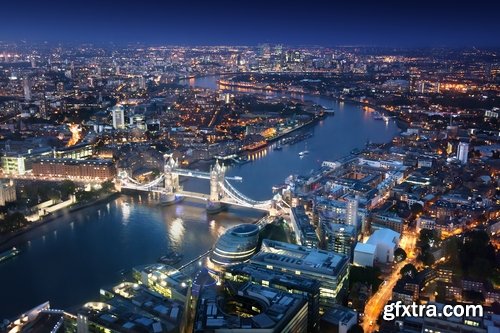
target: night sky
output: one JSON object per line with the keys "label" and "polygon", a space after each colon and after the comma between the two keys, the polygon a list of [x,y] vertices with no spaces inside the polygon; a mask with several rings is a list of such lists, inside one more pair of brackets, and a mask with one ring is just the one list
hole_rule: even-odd
{"label": "night sky", "polygon": [[498,17],[500,2],[479,0],[471,1],[412,1],[377,1],[335,0],[317,1],[313,0],[287,1],[235,0],[231,1],[147,0],[130,1],[64,0],[59,1],[26,0],[22,1],[4,1],[0,6],[0,39],[10,41],[26,40],[31,41],[41,41],[114,42],[118,43],[139,42],[152,44],[201,45],[253,45],[264,42],[295,45],[350,46],[392,46],[413,47],[436,46],[500,46],[500,21]]}

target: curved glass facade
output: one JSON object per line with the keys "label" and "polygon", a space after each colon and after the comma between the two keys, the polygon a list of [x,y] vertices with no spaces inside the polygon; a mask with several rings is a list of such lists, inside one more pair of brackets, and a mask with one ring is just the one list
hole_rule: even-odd
{"label": "curved glass facade", "polygon": [[259,228],[257,225],[249,224],[241,224],[227,230],[224,234],[219,237],[211,254],[210,259],[215,266],[225,266],[239,263],[247,261],[255,253],[258,242],[259,234]]}

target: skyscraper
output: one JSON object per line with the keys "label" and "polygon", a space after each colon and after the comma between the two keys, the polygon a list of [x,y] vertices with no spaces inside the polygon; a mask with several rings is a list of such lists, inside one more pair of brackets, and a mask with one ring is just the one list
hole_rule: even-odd
{"label": "skyscraper", "polygon": [[465,142],[460,142],[458,146],[457,153],[457,159],[463,164],[467,164],[468,155],[469,149],[469,144]]}
{"label": "skyscraper", "polygon": [[112,112],[113,128],[116,129],[124,129],[125,125],[124,109],[122,105],[118,105],[112,108]]}
{"label": "skyscraper", "polygon": [[24,97],[27,102],[31,101],[31,85],[28,77],[25,77],[24,80],[23,84],[24,92]]}

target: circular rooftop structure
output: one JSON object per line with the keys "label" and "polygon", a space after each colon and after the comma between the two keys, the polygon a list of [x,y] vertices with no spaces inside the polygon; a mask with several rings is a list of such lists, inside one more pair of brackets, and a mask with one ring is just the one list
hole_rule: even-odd
{"label": "circular rooftop structure", "polygon": [[210,256],[210,260],[216,265],[221,267],[240,263],[247,261],[255,252],[258,244],[259,234],[259,228],[257,225],[249,224],[240,224],[229,229],[219,237]]}

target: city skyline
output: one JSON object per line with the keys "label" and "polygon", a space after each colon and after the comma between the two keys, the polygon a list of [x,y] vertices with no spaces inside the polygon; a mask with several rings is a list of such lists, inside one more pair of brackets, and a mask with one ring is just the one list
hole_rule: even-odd
{"label": "city skyline", "polygon": [[22,9],[15,3],[2,4],[3,15],[1,24],[0,40],[15,41],[20,40],[62,42],[136,43],[180,45],[254,45],[265,42],[293,45],[350,46],[425,47],[447,46],[452,47],[499,47],[498,35],[500,23],[495,16],[499,9],[500,4],[477,0],[473,5],[458,4],[448,1],[436,3],[429,1],[410,1],[403,5],[394,1],[371,2],[367,1],[344,2],[340,3],[317,1],[308,2],[306,8],[292,4],[285,5],[275,2],[254,1],[250,4],[232,3],[228,1],[159,3],[147,0],[138,5],[132,1],[123,1],[118,4],[93,1],[73,1],[69,4],[56,1],[37,1],[27,0]]}
{"label": "city skyline", "polygon": [[2,4],[0,26],[0,329],[0,333],[50,332],[55,333],[218,333],[230,331],[272,333],[412,333],[443,332],[500,333],[500,33],[499,5],[480,0],[465,4],[448,1],[304,1],[300,3],[255,0],[251,2],[211,1],[81,1],[28,1]]}

